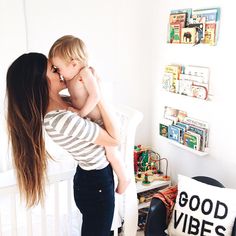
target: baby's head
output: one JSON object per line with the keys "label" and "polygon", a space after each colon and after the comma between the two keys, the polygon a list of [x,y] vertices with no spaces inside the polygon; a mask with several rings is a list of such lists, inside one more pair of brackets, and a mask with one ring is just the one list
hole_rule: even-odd
{"label": "baby's head", "polygon": [[69,80],[75,77],[79,72],[82,67],[87,65],[88,61],[87,49],[83,41],[82,40],[71,35],[65,35],[54,42],[49,52],[49,60],[51,60],[52,64],[58,72],[65,80]]}

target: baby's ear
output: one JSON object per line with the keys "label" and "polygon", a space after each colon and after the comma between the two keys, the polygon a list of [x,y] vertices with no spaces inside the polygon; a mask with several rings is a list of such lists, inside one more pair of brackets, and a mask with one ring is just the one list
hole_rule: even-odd
{"label": "baby's ear", "polygon": [[71,62],[73,67],[74,67],[78,66],[79,62],[78,60],[73,59]]}

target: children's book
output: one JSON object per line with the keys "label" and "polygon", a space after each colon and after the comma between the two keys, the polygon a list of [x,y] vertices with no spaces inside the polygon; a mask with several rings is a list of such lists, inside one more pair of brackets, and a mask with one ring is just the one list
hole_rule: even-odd
{"label": "children's book", "polygon": [[208,96],[208,84],[203,83],[199,83],[195,82],[192,85],[192,95],[193,97],[205,100],[207,100]]}
{"label": "children's book", "polygon": [[197,78],[191,77],[187,78],[189,79],[193,79],[193,81],[204,83],[208,84],[209,80],[209,69],[208,67],[196,66],[189,65],[185,66],[185,68],[184,72],[186,75],[190,75],[200,77],[198,81]]}
{"label": "children's book", "polygon": [[180,27],[183,28],[186,26],[187,14],[186,12],[181,12],[183,13],[171,13],[169,19],[169,24],[180,24]]}
{"label": "children's book", "polygon": [[180,142],[181,138],[181,128],[174,125],[172,125],[168,127],[168,138],[177,142]]}
{"label": "children's book", "polygon": [[169,42],[172,43],[180,43],[181,41],[181,24],[177,23],[172,23],[170,24],[169,35]]}
{"label": "children's book", "polygon": [[168,139],[168,127],[173,124],[173,121],[168,119],[163,118],[160,123],[159,126],[159,134],[164,137],[167,137]]}
{"label": "children's book", "polygon": [[191,8],[188,8],[184,9],[179,9],[171,10],[171,14],[186,13],[187,18],[186,23],[187,24],[188,24],[192,15],[192,9]]}
{"label": "children's book", "polygon": [[208,147],[209,139],[209,124],[207,122],[193,118],[189,117],[187,117],[184,119],[184,123],[186,123],[190,125],[196,126],[197,127],[202,128],[206,130],[206,147]]}
{"label": "children's book", "polygon": [[207,136],[207,132],[206,129],[200,128],[196,126],[190,125],[189,127],[189,131],[193,132],[200,135],[200,149],[201,151],[205,151],[206,143]]}
{"label": "children's book", "polygon": [[179,89],[178,93],[182,95],[190,96],[192,97],[193,95],[192,90],[192,86],[193,82],[190,80],[181,80],[180,78],[179,85]]}
{"label": "children's book", "polygon": [[196,28],[184,28],[182,29],[181,38],[181,43],[186,44],[195,44],[196,42]]}
{"label": "children's book", "polygon": [[162,84],[162,88],[166,91],[170,92],[172,83],[173,83],[173,75],[172,73],[164,72],[163,77]]}
{"label": "children's book", "polygon": [[179,75],[181,70],[181,66],[179,65],[167,65],[164,72],[167,73],[171,73],[173,75],[172,80],[170,86],[170,90],[168,91],[175,93],[177,90],[178,92],[178,85]]}
{"label": "children's book", "polygon": [[188,131],[184,133],[183,142],[184,145],[195,150],[199,150],[200,146],[200,136],[196,134],[196,135],[191,133]]}
{"label": "children's book", "polygon": [[212,22],[207,22],[205,25],[205,34],[204,43],[211,45],[215,45],[216,43],[216,23],[214,22],[210,23]]}

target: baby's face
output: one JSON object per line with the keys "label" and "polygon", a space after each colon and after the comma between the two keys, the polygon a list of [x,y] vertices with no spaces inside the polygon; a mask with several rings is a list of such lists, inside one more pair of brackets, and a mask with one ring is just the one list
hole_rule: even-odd
{"label": "baby's face", "polygon": [[53,57],[52,59],[52,63],[61,77],[63,77],[66,81],[69,80],[73,79],[78,73],[80,68],[78,61],[72,60],[70,61],[72,62],[67,62],[59,57]]}

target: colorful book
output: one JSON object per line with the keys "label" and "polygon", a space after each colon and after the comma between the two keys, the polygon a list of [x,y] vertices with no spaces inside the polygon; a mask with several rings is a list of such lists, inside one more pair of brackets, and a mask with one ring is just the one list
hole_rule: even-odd
{"label": "colorful book", "polygon": [[170,86],[170,90],[168,91],[176,93],[177,90],[178,92],[178,85],[179,75],[181,70],[181,66],[177,65],[167,65],[165,68],[164,74],[165,73],[171,73],[173,75],[172,80]]}
{"label": "colorful book", "polygon": [[181,43],[186,44],[195,44],[196,42],[196,28],[182,28],[181,39]]}
{"label": "colorful book", "polygon": [[181,128],[174,125],[172,125],[168,127],[168,138],[177,142],[180,142],[181,138]]}
{"label": "colorful book", "polygon": [[196,135],[192,133],[187,131],[187,132],[184,133],[183,142],[184,145],[195,150],[199,150],[200,148],[200,136],[196,134]]}
{"label": "colorful book", "polygon": [[181,41],[181,24],[177,23],[172,23],[170,24],[169,35],[169,43],[180,43]]}

